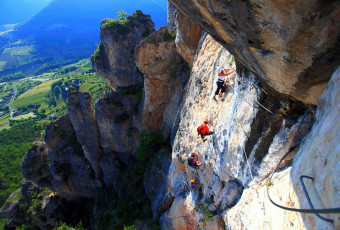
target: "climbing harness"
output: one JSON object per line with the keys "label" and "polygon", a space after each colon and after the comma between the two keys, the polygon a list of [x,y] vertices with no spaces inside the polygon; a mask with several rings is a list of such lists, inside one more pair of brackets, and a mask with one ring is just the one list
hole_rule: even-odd
{"label": "climbing harness", "polygon": [[[207,98],[205,102],[205,104],[203,108],[199,114],[198,113],[190,129],[189,134],[191,133],[198,120],[198,119],[202,113],[206,111],[208,103],[209,97],[211,94],[213,90],[214,82],[215,71],[212,71],[212,77],[211,86],[209,92],[207,94]],[[217,59],[222,55],[223,49],[220,49],[220,50],[216,58]],[[216,68],[217,62],[215,61],[213,65],[213,70],[217,69]],[[233,56],[229,61],[228,63],[232,62],[233,60]],[[189,136],[189,135],[184,139],[185,141]],[[223,63],[226,60],[223,60],[222,62]],[[226,55],[225,59],[228,57]]]}

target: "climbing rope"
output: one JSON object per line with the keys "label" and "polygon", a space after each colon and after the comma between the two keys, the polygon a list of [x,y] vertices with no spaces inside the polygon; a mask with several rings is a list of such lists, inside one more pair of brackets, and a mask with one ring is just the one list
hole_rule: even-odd
{"label": "climbing rope", "polygon": [[[211,81],[211,86],[209,92],[207,94],[207,98],[205,102],[204,106],[200,113],[198,113],[190,129],[189,134],[193,131],[192,130],[196,124],[198,120],[198,119],[202,113],[206,111],[206,107],[211,105],[207,103],[211,94],[213,90],[214,84],[214,79],[217,62],[215,61],[213,65],[213,70],[211,76],[212,80]],[[216,58],[217,60],[222,54],[223,51],[225,51],[221,48]],[[186,141],[189,136],[188,134],[187,137],[183,140]],[[224,62],[227,57],[227,55],[223,60],[222,62]],[[230,61],[228,63],[232,62],[233,60],[233,56]]]}
{"label": "climbing rope", "polygon": [[[279,118],[285,119],[286,120],[292,123],[296,123],[296,120],[291,119],[279,114],[273,112],[260,103],[257,99],[254,98],[254,100],[258,105],[271,114]],[[234,92],[235,91],[241,95],[242,95],[237,89],[232,86],[232,84],[229,85],[233,88]],[[250,104],[247,100],[242,97],[240,98],[248,104],[248,105],[252,106],[254,106]],[[238,79],[237,80],[238,82]]]}
{"label": "climbing rope", "polygon": [[[245,157],[247,164],[252,180],[254,179],[250,166],[246,153],[245,148],[244,150],[244,145],[241,146],[241,147],[243,151],[243,153]],[[237,121],[236,123],[239,124],[239,125],[245,134],[247,138],[249,138],[243,127],[241,123],[238,119],[239,118],[234,118],[238,120]]]}

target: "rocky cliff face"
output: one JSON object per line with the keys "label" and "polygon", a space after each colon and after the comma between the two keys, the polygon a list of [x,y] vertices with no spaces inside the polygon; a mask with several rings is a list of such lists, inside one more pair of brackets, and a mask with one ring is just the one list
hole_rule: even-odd
{"label": "rocky cliff face", "polygon": [[340,63],[337,57],[339,53],[339,19],[340,5],[338,1],[323,2],[317,1],[282,1],[278,2],[238,1],[190,1],[170,0],[170,2],[186,16],[211,35],[226,48],[249,69],[270,86],[279,92],[290,96],[309,104],[316,104],[318,98],[324,89],[331,75]]}
{"label": "rocky cliff face", "polygon": [[141,124],[141,129],[145,129],[149,131],[155,131],[160,129],[164,129],[164,135],[169,136],[172,131],[173,125],[177,114],[173,111],[177,111],[180,105],[182,98],[182,94],[189,75],[189,67],[177,52],[174,40],[175,40],[175,35],[168,32],[167,27],[161,27],[158,31],[152,34],[146,39],[141,42],[136,48],[136,63],[139,68],[144,74],[144,87],[145,93],[143,110],[141,115],[142,119]]}
{"label": "rocky cliff face", "polygon": [[[208,36],[202,38],[188,84],[185,96],[186,100],[181,111],[179,130],[174,142],[172,157],[172,163],[168,177],[169,191],[175,200],[169,211],[162,216],[163,229],[177,229],[177,222],[192,222],[190,229],[196,229],[200,224],[201,214],[196,211],[191,211],[199,204],[205,204],[212,213],[219,215],[225,210],[235,205],[243,195],[243,190],[251,183],[258,183],[266,178],[275,165],[277,159],[283,156],[287,150],[301,140],[296,131],[298,124],[273,115],[261,107],[262,106],[274,113],[284,113],[284,117],[293,117],[297,120],[303,115],[300,111],[291,109],[297,106],[292,102],[278,99],[265,93],[259,85],[255,84],[255,78],[251,73],[235,74],[230,77],[228,91],[224,101],[214,102],[212,96],[216,88],[217,73],[216,68],[221,65],[225,67],[236,67],[232,56],[212,38]],[[210,136],[204,144],[197,134],[196,128],[202,123],[205,118],[211,120],[210,128],[214,131],[214,135]],[[204,163],[198,171],[194,170],[188,166],[186,160],[191,152],[198,152],[200,160]],[[191,179],[198,180],[200,184],[197,192],[190,191],[189,184]],[[181,217],[172,219],[173,209],[177,210],[176,215]],[[178,208],[186,203],[187,208]],[[189,221],[188,216],[194,219]]]}
{"label": "rocky cliff face", "polygon": [[[339,150],[337,150],[339,141],[339,122],[339,112],[338,108],[339,100],[339,90],[335,88],[339,87],[340,70],[339,68],[333,75],[325,91],[318,101],[318,109],[315,117],[316,119],[312,129],[305,138],[298,152],[294,159],[292,166],[274,175],[273,181],[269,187],[269,192],[273,200],[281,205],[291,208],[299,208],[308,209],[310,208],[308,204],[300,182],[300,176],[305,175],[315,178],[312,180],[308,179],[304,179],[306,187],[315,208],[334,208],[338,207],[339,201],[338,190],[339,192],[339,179],[337,176],[339,168]],[[261,228],[265,227],[279,229],[339,229],[339,214],[320,214],[324,217],[333,220],[334,224],[329,223],[320,219],[313,214],[303,214],[296,212],[286,211],[273,206],[269,201],[266,190],[267,184],[267,180],[259,183],[252,183],[244,192],[241,199],[237,205],[230,210],[226,210],[223,214],[226,225],[231,229],[242,227],[246,229]]]}
{"label": "rocky cliff face", "polygon": [[93,197],[97,190],[101,185],[101,180],[96,179],[96,175],[95,171],[77,139],[76,133],[71,122],[69,114],[62,117],[57,121],[48,125],[45,134],[45,139],[46,145],[41,143],[27,153],[24,158],[22,164],[22,172],[27,180],[31,181],[42,187],[46,187],[51,190],[62,194],[66,197],[70,197],[70,198],[79,196],[84,197]]}
{"label": "rocky cliff face", "polygon": [[101,147],[103,150],[102,154],[99,159],[100,166],[103,171],[103,179],[106,186],[114,185],[118,190],[121,186],[114,179],[119,173],[119,168],[126,166],[129,164],[134,154],[136,149],[139,132],[137,118],[142,95],[143,86],[140,85],[135,87],[129,87],[119,92],[113,92],[106,97],[99,100],[95,106],[96,120],[97,120],[100,132],[99,138]]}
{"label": "rocky cliff face", "polygon": [[[292,208],[309,208],[299,180],[303,174],[314,178],[305,180],[306,187],[316,208],[336,208],[339,203],[339,151],[340,135],[339,96],[340,68],[334,73],[318,103],[314,106],[329,77],[339,62],[332,58],[338,51],[338,47],[328,51],[338,43],[335,38],[338,34],[333,27],[338,25],[337,17],[338,3],[334,1],[327,5],[319,3],[286,2],[272,3],[202,1],[196,2],[171,0],[181,13],[172,8],[175,18],[169,19],[173,28],[177,28],[176,37],[164,27],[147,37],[136,46],[137,41],[131,41],[120,34],[102,30],[102,47],[93,62],[96,71],[108,80],[113,91],[97,102],[93,111],[89,95],[70,90],[68,104],[69,114],[48,125],[45,137],[46,146],[42,142],[27,153],[23,163],[23,173],[27,179],[58,193],[56,195],[69,200],[96,196],[97,192],[113,188],[116,196],[110,203],[120,203],[125,194],[136,188],[137,193],[145,193],[150,200],[153,216],[158,218],[162,229],[339,229],[339,214],[325,214],[333,223],[323,221],[314,215],[281,210],[268,200],[267,187],[271,198],[281,205]],[[163,128],[164,140],[171,136],[171,154],[164,148],[145,165],[133,161],[138,144],[137,138],[142,130],[155,131]],[[228,78],[227,91],[223,98],[213,99],[216,88],[218,66],[237,69]],[[195,131],[205,118],[210,120],[209,127],[213,132],[204,143]],[[191,152],[197,153],[202,166],[196,170],[187,165],[187,158]],[[14,201],[0,215],[15,216],[17,206]],[[282,157],[290,151],[289,155],[277,168],[272,180],[268,182],[269,177]],[[110,218],[120,212],[110,206],[104,211]],[[150,21],[138,12],[130,20]],[[134,50],[125,62],[119,61],[128,49]],[[154,149],[148,149],[143,153],[145,160],[152,156]],[[194,179],[199,183],[195,191],[190,188],[190,179]],[[136,37],[147,27],[131,25],[132,31],[139,27]],[[47,204],[58,204],[59,200],[45,197]],[[146,228],[146,220],[134,224],[140,229]],[[106,195],[96,197],[106,204],[110,196]],[[198,36],[199,27],[193,26],[193,22],[208,32]],[[95,217],[99,216],[101,206],[96,206],[93,211]],[[48,216],[50,208],[44,214],[53,224],[56,220]],[[320,13],[316,17],[313,12],[318,3]],[[118,38],[124,40],[122,47],[116,47]],[[123,71],[134,79],[125,81]],[[137,172],[138,182],[132,181],[132,175]],[[322,35],[318,29],[321,25],[325,28]],[[190,69],[181,56],[190,62]],[[323,71],[328,61],[329,70]],[[306,75],[312,70],[317,75]],[[195,39],[183,39],[194,35]],[[134,60],[139,69],[135,70]],[[274,15],[268,17],[268,11]],[[301,87],[301,81],[307,83]]]}
{"label": "rocky cliff face", "polygon": [[92,106],[92,96],[88,93],[81,93],[73,88],[70,87],[69,89],[67,106],[71,121],[78,141],[81,145],[84,153],[89,162],[94,170],[97,182],[100,182],[102,177],[102,173],[101,169],[99,165],[99,156],[101,153],[101,149],[99,141],[99,130],[98,125],[96,121],[94,110]]}
{"label": "rocky cliff face", "polygon": [[134,51],[135,46],[144,38],[154,31],[154,25],[149,15],[144,15],[141,11],[137,11],[128,17],[126,23],[113,22],[112,19],[106,19],[102,21],[100,35],[101,41],[96,55],[92,57],[93,66],[95,70],[113,89],[117,89],[119,87],[126,87],[131,85],[135,85],[142,82],[142,77],[140,73],[135,70]]}
{"label": "rocky cliff face", "polygon": [[179,11],[168,1],[168,31],[176,31],[176,38],[175,42],[178,51],[184,59],[188,62],[191,67],[192,65],[194,56],[196,52],[198,43],[201,37],[202,29],[184,15]]}

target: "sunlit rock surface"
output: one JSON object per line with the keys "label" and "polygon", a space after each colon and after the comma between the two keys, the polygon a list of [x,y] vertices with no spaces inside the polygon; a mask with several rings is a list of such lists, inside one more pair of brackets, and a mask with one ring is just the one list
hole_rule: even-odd
{"label": "sunlit rock surface", "polygon": [[162,27],[157,31],[149,36],[136,47],[136,63],[138,67],[144,74],[144,92],[145,94],[141,122],[141,129],[145,129],[149,131],[164,129],[165,136],[168,136],[171,132],[176,118],[178,114],[176,112],[178,109],[182,100],[183,91],[189,75],[189,67],[178,53],[174,42],[175,38],[169,33],[166,27]]}
{"label": "sunlit rock surface", "polygon": [[[193,196],[194,204],[207,204],[208,209],[215,215],[220,214],[237,204],[243,197],[244,189],[254,184],[263,182],[274,168],[281,157],[293,146],[301,141],[301,137],[297,134],[298,122],[301,118],[306,108],[302,107],[294,102],[274,97],[264,90],[251,73],[244,70],[242,65],[235,63],[232,56],[210,36],[202,38],[192,70],[190,79],[188,83],[185,96],[185,102],[181,110],[179,128],[174,142],[171,165],[168,180],[170,193],[174,198],[174,204],[184,197]],[[216,89],[217,74],[216,70],[219,65],[226,68],[237,67],[237,72],[230,75],[228,89],[223,102],[220,97],[216,103],[212,98]],[[196,130],[206,117],[211,121],[209,128],[214,131],[213,135],[207,137],[207,141],[203,143]],[[187,165],[187,158],[191,152],[198,153],[203,164],[197,172]],[[199,180],[199,188],[195,193],[190,189],[189,184],[191,179]],[[170,207],[170,212],[163,215],[164,224],[169,225],[166,219],[174,207]],[[309,125],[302,125],[301,130],[308,131]],[[194,226],[198,225],[201,218],[196,218]],[[176,230],[176,221],[169,222]],[[291,160],[287,160],[283,165],[291,164]],[[288,119],[282,119],[283,115]],[[311,117],[307,116],[307,121]]]}
{"label": "sunlit rock surface", "polygon": [[321,2],[316,0],[280,1],[222,1],[218,0],[210,1],[205,0],[199,1],[168,0],[180,11],[218,41],[249,69],[277,91],[295,98],[309,104],[316,104],[318,98],[323,91],[331,75],[340,63],[338,56],[340,51],[339,39],[340,29],[340,5],[340,1]]}

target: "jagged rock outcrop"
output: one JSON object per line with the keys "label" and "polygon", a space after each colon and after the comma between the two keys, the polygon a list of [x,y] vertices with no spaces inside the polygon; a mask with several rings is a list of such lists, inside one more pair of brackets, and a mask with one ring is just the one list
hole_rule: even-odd
{"label": "jagged rock outcrop", "polygon": [[176,31],[176,37],[175,41],[177,49],[179,53],[189,64],[191,66],[196,52],[198,43],[200,39],[202,33],[202,29],[184,15],[180,12],[168,1],[167,27],[170,32]]}
{"label": "jagged rock outcrop", "polygon": [[2,208],[1,206],[0,213],[0,218],[4,218],[14,220],[12,221],[20,220],[20,218],[17,218],[17,216],[19,212],[19,208],[20,200],[19,202],[21,190],[20,188],[16,190],[15,190],[8,198]]}
{"label": "jagged rock outcrop", "polygon": [[34,229],[49,230],[54,228],[60,221],[70,223],[73,225],[77,224],[80,219],[84,225],[89,226],[89,217],[91,214],[89,207],[91,201],[85,198],[81,199],[76,199],[69,201],[59,195],[26,180],[21,181],[22,188],[12,193],[11,197],[7,201],[5,206],[0,211],[0,218],[4,218],[11,219],[11,222],[5,225],[5,229],[11,230],[24,224],[27,228]]}
{"label": "jagged rock outcrop", "polygon": [[37,141],[33,143],[33,148],[30,149],[25,155],[22,161],[22,163],[21,170],[23,175],[26,180],[31,181],[43,187],[47,187],[51,189],[51,181],[49,167],[50,162],[49,159],[48,154],[48,150],[46,147],[44,142]]}
{"label": "jagged rock outcrop", "polygon": [[48,124],[45,133],[45,143],[37,142],[33,146],[32,150],[29,150],[23,159],[21,169],[25,178],[28,180],[33,182],[42,187],[47,187],[49,190],[61,193],[65,197],[91,197],[95,194],[97,189],[101,186],[101,180],[97,180],[95,176],[95,172],[89,160],[85,155],[81,145],[79,143],[69,115],[64,115],[55,122]]}
{"label": "jagged rock outcrop", "polygon": [[152,202],[152,207],[153,217],[156,218],[162,214],[169,209],[173,201],[173,197],[168,193],[168,187],[166,182],[168,177],[169,169],[171,162],[171,157],[159,155],[153,160],[151,168],[145,172],[144,179],[144,187],[146,191],[147,196]]}
{"label": "jagged rock outcrop", "polygon": [[101,98],[95,105],[95,111],[99,129],[100,131],[100,144],[103,151],[99,159],[99,163],[103,172],[103,179],[106,186],[114,185],[115,188],[119,190],[120,184],[117,184],[115,180],[119,171],[122,166],[127,166],[131,160],[136,149],[139,132],[137,117],[142,96],[143,85],[139,85],[137,86],[131,86],[127,88],[123,88],[117,92],[113,92],[104,98]]}
{"label": "jagged rock outcrop", "polygon": [[[46,216],[43,217],[41,214],[47,214],[41,208],[42,205],[46,205],[46,202],[42,203],[41,204],[41,200],[47,198],[46,193],[42,191],[41,187],[38,186],[27,180],[21,181],[22,187],[11,194],[11,195],[6,202],[5,206],[0,210],[0,218],[4,218],[11,219],[11,222],[5,225],[5,229],[14,229],[18,226],[24,224],[28,227],[34,228],[39,226],[39,229],[45,230],[53,228],[56,224],[56,218],[55,218],[58,214],[52,213],[54,214],[49,216],[53,218],[46,218]],[[32,225],[29,220],[34,220],[36,225]],[[58,207],[54,204],[52,209],[54,210]]]}
{"label": "jagged rock outcrop", "polygon": [[137,85],[143,81],[142,75],[137,71],[135,70],[134,51],[136,45],[144,38],[154,31],[154,25],[149,15],[144,15],[139,9],[136,12],[128,17],[126,23],[113,22],[112,19],[106,19],[102,21],[100,34],[101,42],[95,55],[91,58],[94,69],[111,87],[112,89],[116,89],[119,87],[126,87],[132,85]]}
{"label": "jagged rock outcrop", "polygon": [[165,136],[169,136],[171,132],[177,115],[174,111],[177,111],[180,105],[182,99],[182,95],[189,73],[189,69],[186,63],[178,53],[176,49],[174,36],[170,33],[168,31],[166,27],[162,27],[157,31],[149,36],[136,47],[136,63],[138,67],[144,74],[144,96],[143,109],[141,117],[141,129],[145,129],[149,131],[155,131],[163,128]]}
{"label": "jagged rock outcrop", "polygon": [[178,51],[185,60],[191,65],[192,65],[199,41],[201,37],[202,31],[202,29],[184,15],[180,12],[178,12],[177,17],[177,22],[178,24],[176,32],[176,41],[175,39],[176,46]]}
{"label": "jagged rock outcrop", "polygon": [[177,26],[177,21],[176,19],[178,11],[175,7],[171,2],[167,1],[167,26],[169,31],[171,31],[176,30],[178,25]]}
{"label": "jagged rock outcrop", "polygon": [[91,165],[95,173],[96,179],[99,183],[102,178],[102,172],[99,163],[99,157],[102,151],[100,146],[99,133],[99,128],[95,117],[95,113],[92,104],[92,98],[90,94],[86,92],[82,93],[75,89],[70,87],[68,91],[68,98],[67,107],[74,130],[78,140],[88,161]]}
{"label": "jagged rock outcrop", "polygon": [[50,167],[50,175],[52,187],[51,190],[61,193],[66,197],[91,197],[95,195],[97,190],[101,185],[101,182],[96,179],[95,172],[91,164],[85,155],[81,146],[77,139],[76,133],[70,120],[70,115],[64,115],[55,122],[48,124],[45,133],[45,140],[48,151]]}
{"label": "jagged rock outcrop", "polygon": [[226,48],[249,69],[264,81],[268,85],[279,92],[290,96],[309,104],[316,104],[318,98],[323,91],[331,75],[340,63],[338,56],[340,51],[339,37],[340,33],[340,23],[339,19],[340,5],[338,1],[325,2],[315,1],[284,1],[276,2],[268,1],[264,2],[252,1],[190,1],[168,0],[187,17],[207,32]]}

